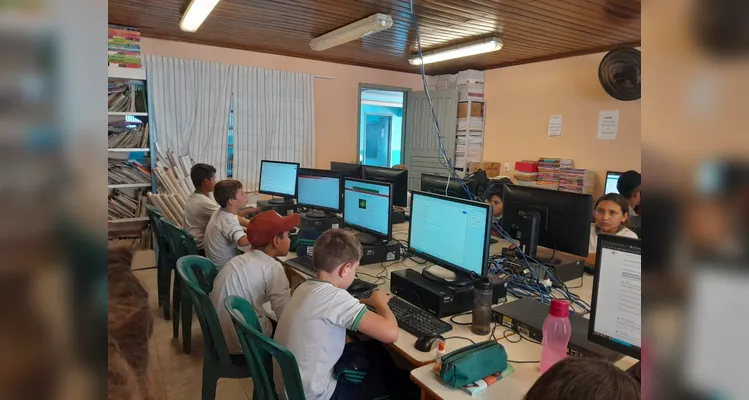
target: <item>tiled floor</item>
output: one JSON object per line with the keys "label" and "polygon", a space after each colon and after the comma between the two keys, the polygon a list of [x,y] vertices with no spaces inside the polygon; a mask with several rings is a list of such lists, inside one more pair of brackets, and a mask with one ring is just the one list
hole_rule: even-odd
{"label": "tiled floor", "polygon": [[[136,276],[141,280],[148,290],[151,309],[154,316],[154,330],[150,344],[151,356],[150,360],[152,381],[158,390],[166,394],[162,398],[169,400],[201,400],[202,374],[202,354],[203,346],[201,329],[196,318],[193,323],[192,336],[192,354],[184,354],[181,349],[181,335],[179,340],[172,338],[172,321],[166,321],[158,308],[157,297],[157,275],[155,269],[135,271]],[[221,379],[218,384],[216,400],[243,400],[252,398],[252,380],[248,378],[240,380],[232,379]]]}

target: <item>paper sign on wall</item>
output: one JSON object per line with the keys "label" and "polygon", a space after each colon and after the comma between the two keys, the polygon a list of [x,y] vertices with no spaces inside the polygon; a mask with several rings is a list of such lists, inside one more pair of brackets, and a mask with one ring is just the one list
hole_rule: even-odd
{"label": "paper sign on wall", "polygon": [[552,115],[549,117],[548,128],[548,136],[560,136],[562,131],[562,115]]}
{"label": "paper sign on wall", "polygon": [[598,129],[597,138],[599,140],[612,140],[616,139],[618,128],[619,110],[614,110],[612,111],[599,111]]}

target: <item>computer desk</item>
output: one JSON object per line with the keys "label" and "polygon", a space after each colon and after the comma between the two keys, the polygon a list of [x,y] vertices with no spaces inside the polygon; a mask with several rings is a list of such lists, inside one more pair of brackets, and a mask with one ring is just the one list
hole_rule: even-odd
{"label": "computer desk", "polygon": [[[413,347],[417,337],[401,329],[398,340],[389,346],[414,366],[418,367],[433,363],[435,359],[435,352],[420,352]],[[389,290],[390,286],[389,276],[391,272],[409,268],[419,271],[432,263],[421,265],[409,259],[402,259],[397,261],[381,264],[363,265],[358,267],[357,272],[375,276],[383,273],[386,268],[388,280],[378,287],[384,290]],[[450,352],[464,347],[471,344],[469,341],[457,338],[453,339],[448,338],[455,336],[467,337],[476,342],[489,340],[490,335],[477,335],[471,332],[470,325],[458,325],[451,322],[449,316],[441,319],[452,325],[454,329],[442,335],[447,338],[445,352]],[[592,293],[592,276],[585,275],[580,288],[580,280],[576,280],[567,282],[570,287],[570,291],[580,296],[585,301],[590,304]],[[300,283],[312,277],[291,267],[284,266],[292,288],[296,287]],[[407,240],[408,230],[408,222],[393,226],[393,238],[400,240]],[[490,254],[499,253],[503,247],[507,247],[510,243],[500,238],[498,243],[491,245]],[[472,317],[469,314],[455,317],[457,322],[470,322]],[[365,281],[375,282],[375,279],[359,273],[358,278]],[[285,257],[280,258],[282,262],[288,259],[296,257],[295,253],[291,253]],[[496,335],[501,338],[503,329],[497,328]],[[516,297],[508,295],[507,301],[515,301]]]}

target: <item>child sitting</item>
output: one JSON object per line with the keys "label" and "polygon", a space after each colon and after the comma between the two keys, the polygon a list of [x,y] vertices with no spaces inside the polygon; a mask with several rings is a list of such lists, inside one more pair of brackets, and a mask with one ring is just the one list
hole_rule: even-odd
{"label": "child sitting", "polygon": [[[316,241],[313,252],[313,264],[317,272],[317,277],[307,281],[298,286],[280,318],[274,339],[293,353],[298,364],[305,395],[308,400],[357,399],[362,386],[354,387],[342,384],[335,376],[334,369],[344,353],[350,353],[359,343],[346,343],[346,330],[358,331],[384,343],[391,343],[397,340],[399,332],[397,322],[388,305],[391,294],[376,289],[370,298],[359,301],[346,291],[354,279],[362,253],[361,243],[350,233],[340,229],[331,229],[322,234]],[[276,366],[275,381],[279,394],[284,393],[280,371]],[[365,305],[371,305],[377,312],[370,312]],[[379,372],[385,368],[372,368],[374,372]],[[368,374],[363,385],[371,378]],[[356,358],[347,354],[346,359]]]}
{"label": "child sitting", "polygon": [[231,318],[223,302],[229,296],[238,296],[247,299],[253,306],[263,333],[268,336],[272,337],[273,327],[263,308],[264,303],[270,301],[271,307],[277,318],[281,316],[290,298],[289,283],[282,265],[276,258],[287,255],[290,247],[288,232],[299,224],[300,220],[299,214],[283,217],[274,211],[267,211],[259,214],[251,220],[248,226],[248,235],[252,250],[231,259],[220,271],[215,279],[213,290],[210,295],[216,311],[230,353],[239,354],[243,353]]}
{"label": "child sitting", "polygon": [[608,193],[599,198],[595,205],[594,212],[595,222],[591,227],[589,243],[589,255],[586,259],[586,264],[591,265],[595,265],[595,259],[597,248],[597,240],[599,234],[607,234],[619,236],[623,236],[637,239],[639,237],[635,233],[626,226],[629,214],[628,213],[629,209],[628,204],[625,198],[619,194],[615,193]]}
{"label": "child sitting", "polygon": [[612,400],[640,400],[641,393],[639,384],[626,373],[610,363],[600,359],[570,357],[556,363],[539,378],[525,395],[524,400],[597,400],[601,399]]}
{"label": "child sitting", "polygon": [[206,257],[220,268],[235,256],[240,254],[239,247],[245,247],[251,245],[244,228],[240,224],[237,215],[241,209],[245,207],[248,200],[248,194],[243,191],[241,182],[234,180],[222,180],[214,185],[214,197],[220,208],[215,211],[208,222],[203,240]]}

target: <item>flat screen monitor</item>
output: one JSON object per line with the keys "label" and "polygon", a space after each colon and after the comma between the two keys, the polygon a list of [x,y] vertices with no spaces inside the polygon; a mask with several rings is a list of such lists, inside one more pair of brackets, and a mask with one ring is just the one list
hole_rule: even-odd
{"label": "flat screen monitor", "polygon": [[285,199],[291,199],[296,197],[297,191],[297,176],[299,167],[299,163],[261,160],[259,187],[259,193],[282,197]]}
{"label": "flat screen monitor", "polygon": [[[452,197],[471,200],[471,198],[460,183],[454,179],[438,175],[421,173],[421,191],[430,193],[446,195]],[[472,180],[468,179],[463,181],[470,191],[473,191],[473,184]]]}
{"label": "flat screen monitor", "polygon": [[344,178],[344,193],[343,216],[344,224],[366,234],[357,236],[362,243],[375,243],[379,241],[389,241],[392,236],[392,185],[388,183],[369,181],[351,178]]}
{"label": "flat screen monitor", "polygon": [[413,191],[411,197],[411,221],[409,227],[409,250],[411,254],[453,271],[457,274],[486,276],[487,271],[492,213],[489,204],[418,191]]}
{"label": "flat screen monitor", "polygon": [[606,179],[604,191],[604,194],[613,193],[619,193],[617,187],[618,180],[622,173],[613,171],[608,171],[606,175]]}
{"label": "flat screen monitor", "polygon": [[392,183],[393,197],[393,205],[403,207],[408,206],[408,170],[373,166],[365,166],[362,167],[362,178],[366,180]]}
{"label": "flat screen monitor", "polygon": [[362,164],[349,163],[332,161],[330,163],[330,169],[333,171],[337,171],[341,172],[343,178],[353,178],[362,179]]}
{"label": "flat screen monitor", "polygon": [[341,176],[340,172],[334,171],[300,168],[298,174],[298,186],[297,203],[301,206],[306,207],[325,212],[340,212],[341,204]]}
{"label": "flat screen monitor", "polygon": [[[588,255],[589,249],[588,245],[591,226],[592,204],[592,199],[590,195],[508,184],[503,189],[503,200],[504,206],[502,218],[502,227],[511,237],[520,241],[521,249],[527,256],[536,257],[536,247],[541,246],[559,251],[584,257]],[[549,260],[550,264],[557,260]]]}
{"label": "flat screen monitor", "polygon": [[588,337],[590,341],[634,358],[641,359],[641,241],[637,239],[603,234],[598,237],[596,262]]}

